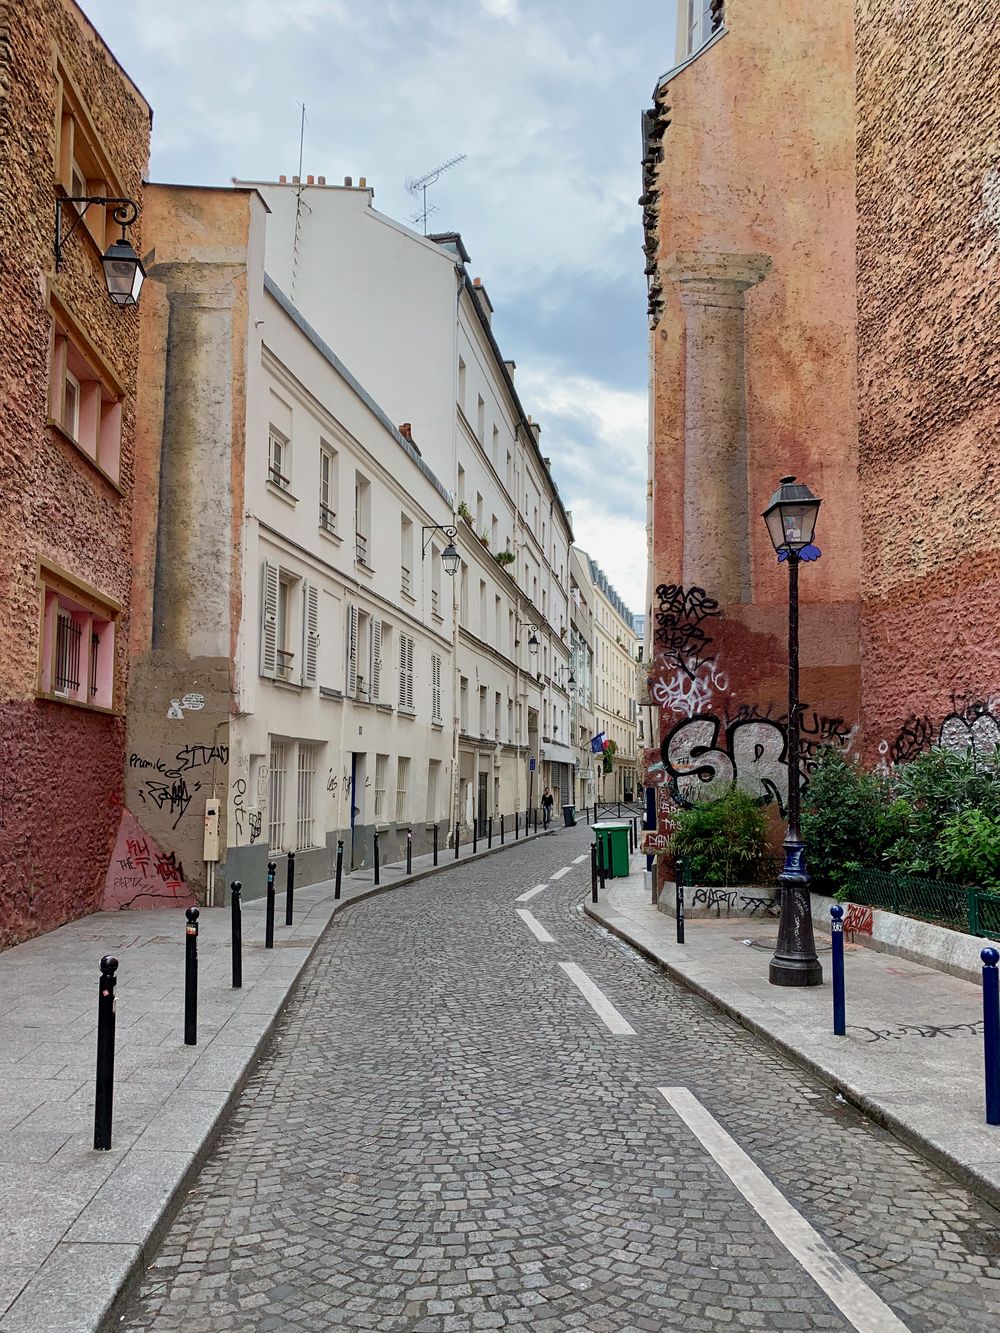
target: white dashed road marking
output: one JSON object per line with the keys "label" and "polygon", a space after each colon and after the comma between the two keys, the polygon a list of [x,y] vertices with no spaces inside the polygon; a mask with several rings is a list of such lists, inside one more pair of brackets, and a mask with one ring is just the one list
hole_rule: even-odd
{"label": "white dashed road marking", "polygon": [[527,909],[516,909],[518,914],[535,937],[542,943],[553,943],[554,939]]}
{"label": "white dashed road marking", "polygon": [[566,875],[571,870],[571,866],[565,866],[550,875],[550,880],[557,881]]}
{"label": "white dashed road marking", "polygon": [[526,902],[547,888],[549,884],[539,884],[519,896],[514,900],[517,902]]}
{"label": "white dashed road marking", "polygon": [[661,1094],[694,1134],[773,1233],[859,1333],[908,1333],[907,1327],[855,1272],[847,1266],[687,1088],[659,1088]]}
{"label": "white dashed road marking", "polygon": [[579,864],[589,859],[589,854],[584,854],[575,858],[574,859],[573,864]]}
{"label": "white dashed road marking", "polygon": [[614,1033],[620,1035],[635,1035],[635,1031],[589,977],[575,963],[561,962],[560,966],[606,1025]]}

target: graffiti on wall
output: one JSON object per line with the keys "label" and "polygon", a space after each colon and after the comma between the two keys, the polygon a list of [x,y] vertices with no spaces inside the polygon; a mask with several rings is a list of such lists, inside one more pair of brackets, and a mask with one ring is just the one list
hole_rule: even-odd
{"label": "graffiti on wall", "polygon": [[106,876],[102,909],[107,910],[132,910],[171,906],[194,906],[197,900],[186,883],[183,865],[173,851],[163,851],[130,811],[123,810],[114,848]]}
{"label": "graffiti on wall", "polygon": [[879,744],[880,767],[884,769],[892,765],[907,762],[936,744],[959,754],[970,754],[977,759],[991,758],[1000,746],[1000,698],[974,699],[953,692],[951,696],[951,710],[937,727],[927,715],[910,714],[892,742],[884,740]]}

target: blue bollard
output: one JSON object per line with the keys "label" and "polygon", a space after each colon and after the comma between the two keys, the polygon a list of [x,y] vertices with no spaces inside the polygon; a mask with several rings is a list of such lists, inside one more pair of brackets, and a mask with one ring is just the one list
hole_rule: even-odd
{"label": "blue bollard", "polygon": [[844,967],[843,907],[836,903],[831,909],[832,971],[834,1034],[839,1035],[846,1035]]}
{"label": "blue bollard", "polygon": [[994,947],[987,947],[980,952],[983,965],[983,995],[986,1120],[989,1125],[1000,1125],[1000,974],[998,968],[1000,954]]}
{"label": "blue bollard", "polygon": [[675,859],[675,886],[676,896],[675,909],[676,931],[676,943],[685,944],[685,916],[683,870],[683,863],[682,859]]}

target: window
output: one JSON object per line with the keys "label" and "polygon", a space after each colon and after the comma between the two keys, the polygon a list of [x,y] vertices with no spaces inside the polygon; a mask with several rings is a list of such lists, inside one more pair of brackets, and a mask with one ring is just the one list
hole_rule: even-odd
{"label": "window", "polygon": [[514,492],[514,484],[513,461],[511,452],[508,450],[506,453],[506,482],[508,491]]}
{"label": "window", "polygon": [[479,735],[484,738],[487,734],[487,702],[488,692],[486,686],[480,686],[479,691]]}
{"label": "window", "polygon": [[502,646],[502,604],[500,596],[496,595],[494,599],[494,623],[495,645],[499,650]]}
{"label": "window", "polygon": [[287,746],[286,742],[272,738],[270,745],[268,791],[269,832],[268,839],[270,852],[278,852],[284,850],[284,820],[285,782],[287,770]]}
{"label": "window", "polygon": [[436,821],[438,809],[438,789],[441,767],[440,761],[432,758],[428,764],[426,803],[426,818],[428,822]]}
{"label": "window", "polygon": [[414,600],[412,593],[413,545],[413,523],[404,513],[401,517],[401,594],[410,600]]}
{"label": "window", "polygon": [[442,657],[436,653],[431,655],[432,714],[432,721],[436,723],[443,723],[442,708]]}
{"label": "window", "polygon": [[513,723],[513,701],[508,698],[507,705],[507,726],[506,739],[508,744],[514,744]]}
{"label": "window", "polygon": [[355,514],[356,562],[370,569],[369,544],[371,528],[371,489],[369,481],[360,473],[356,473],[355,484]]}
{"label": "window", "polygon": [[[57,52],[56,57],[56,78],[60,102],[56,124],[57,134],[55,158],[56,179],[69,197],[101,196],[109,198],[120,197],[128,192],[111,165],[94,122],[76,87],[74,81]],[[104,251],[111,236],[106,236],[110,209],[93,206],[83,212],[81,225],[91,234],[99,250]],[[71,210],[67,209],[64,215],[68,226],[72,221]],[[117,238],[117,229],[112,235]]]}
{"label": "window", "polygon": [[375,777],[374,818],[376,823],[385,822],[386,790],[388,759],[388,754],[376,754]]}
{"label": "window", "polygon": [[298,746],[296,850],[302,850],[317,845],[315,835],[314,796],[317,746],[300,742]]}
{"label": "window", "polygon": [[495,468],[499,469],[499,443],[500,435],[498,427],[494,424],[492,430],[492,460]]}
{"label": "window", "polygon": [[440,610],[441,602],[441,582],[442,570],[441,555],[437,546],[431,543],[431,612],[438,620],[442,619]]}
{"label": "window", "polygon": [[410,636],[400,632],[399,639],[399,706],[400,710],[413,711],[414,707],[414,639]]}
{"label": "window", "polygon": [[55,321],[48,419],[117,485],[119,480],[123,390],[81,333],[77,332],[62,308],[53,303]]}
{"label": "window", "polygon": [[406,821],[408,808],[407,801],[407,793],[409,782],[410,758],[399,756],[397,762],[397,775],[395,819],[398,824]]}
{"label": "window", "polygon": [[476,509],[475,513],[476,531],[477,535],[481,535],[484,531],[484,505],[482,495],[477,492],[476,497]]}
{"label": "window", "polygon": [[496,516],[492,514],[490,528],[490,538],[491,548],[495,555],[500,550],[499,539],[499,524]]}
{"label": "window", "polygon": [[486,642],[488,635],[487,604],[487,586],[484,580],[480,580],[479,601],[479,633],[481,638]]}
{"label": "window", "polygon": [[500,737],[501,711],[501,695],[496,691],[494,703],[494,739],[499,741]]}
{"label": "window", "polygon": [[481,395],[477,395],[477,424],[476,429],[477,437],[480,443],[484,445],[485,439],[485,404]]}
{"label": "window", "polygon": [[468,597],[469,593],[468,584],[468,567],[464,560],[461,564],[460,579],[460,590],[459,613],[460,624],[467,627],[468,625]]}
{"label": "window", "polygon": [[465,484],[466,476],[464,468],[459,463],[457,475],[457,494],[459,505],[464,504],[465,500]]}
{"label": "window", "polygon": [[94,707],[111,709],[114,705],[115,648],[115,628],[119,607],[82,583],[44,565],[39,574],[42,591],[42,625],[38,692],[48,697]]}
{"label": "window", "polygon": [[709,39],[714,32],[722,27],[724,19],[724,0],[687,0],[687,10],[686,31],[687,35],[686,54],[691,55],[698,51]]}
{"label": "window", "polygon": [[320,446],[320,483],[319,506],[319,525],[322,530],[329,533],[336,533],[337,484],[337,454],[325,443]]}
{"label": "window", "polygon": [[265,559],[262,569],[260,660],[259,670],[261,676],[309,687],[317,684],[319,648],[319,588],[295,574]]}
{"label": "window", "polygon": [[469,721],[468,716],[469,705],[468,698],[468,679],[464,677],[460,677],[460,728],[461,732],[468,734]]}
{"label": "window", "polygon": [[288,490],[290,485],[290,441],[275,425],[269,424],[269,450],[268,481],[283,490]]}
{"label": "window", "polygon": [[466,364],[460,355],[458,362],[458,375],[457,398],[458,403],[464,413],[466,398],[466,381],[467,375]]}

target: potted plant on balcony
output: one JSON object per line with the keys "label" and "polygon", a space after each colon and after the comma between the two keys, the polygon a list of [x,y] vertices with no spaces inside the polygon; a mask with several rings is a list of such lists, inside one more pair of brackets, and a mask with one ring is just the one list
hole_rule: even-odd
{"label": "potted plant on balcony", "polygon": [[509,550],[504,550],[495,553],[495,558],[498,564],[502,566],[507,566],[513,564],[516,558],[515,553]]}
{"label": "potted plant on balcony", "polygon": [[471,524],[472,520],[472,516],[468,506],[464,500],[458,504],[457,511],[458,516]]}

